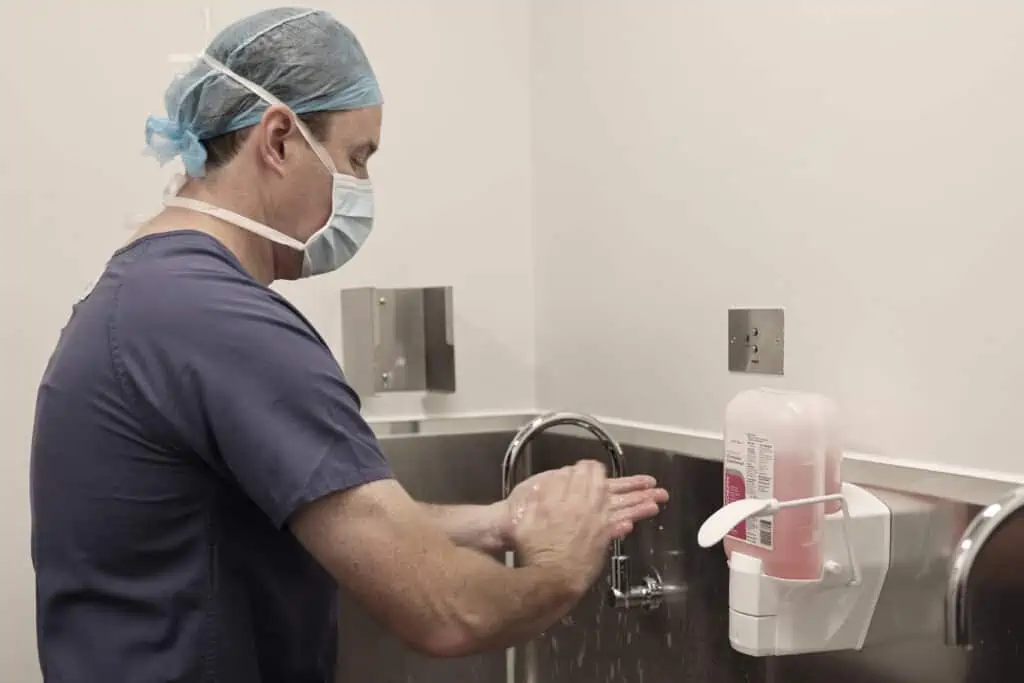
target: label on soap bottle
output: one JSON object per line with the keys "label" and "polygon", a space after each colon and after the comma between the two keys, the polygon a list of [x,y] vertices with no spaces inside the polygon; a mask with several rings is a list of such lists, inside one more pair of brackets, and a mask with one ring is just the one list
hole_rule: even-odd
{"label": "label on soap bottle", "polygon": [[[724,464],[724,504],[745,498],[770,499],[774,497],[775,457],[774,446],[768,438],[755,433],[746,433],[738,435],[726,434]],[[770,517],[749,518],[730,531],[729,536],[742,540],[754,546],[770,550],[774,548],[774,518]]]}

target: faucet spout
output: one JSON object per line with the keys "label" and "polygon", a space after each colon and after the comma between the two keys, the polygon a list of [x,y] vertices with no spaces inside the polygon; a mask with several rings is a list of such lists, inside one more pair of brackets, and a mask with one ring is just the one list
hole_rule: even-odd
{"label": "faucet spout", "polygon": [[[608,455],[610,477],[615,478],[623,476],[625,471],[623,450],[620,445],[595,418],[580,413],[556,412],[539,416],[522,427],[509,444],[502,464],[502,485],[503,497],[507,498],[519,480],[519,462],[530,442],[536,437],[550,428],[561,426],[574,426],[587,431],[599,441]],[[628,556],[623,554],[621,540],[615,539],[612,543],[610,555],[611,566],[609,600],[611,605],[626,608],[640,606],[652,610],[661,604],[663,593],[661,581],[656,573],[645,577],[644,582],[637,586],[630,586],[630,564]]]}
{"label": "faucet spout", "polygon": [[504,457],[502,469],[502,483],[503,497],[507,497],[518,482],[518,462],[528,444],[536,437],[551,428],[562,426],[574,426],[585,430],[594,436],[601,444],[609,455],[609,470],[611,478],[622,477],[624,470],[624,458],[622,448],[618,443],[596,419],[580,413],[554,412],[539,416],[522,427],[510,443]]}
{"label": "faucet spout", "polygon": [[954,646],[965,646],[970,644],[970,614],[967,600],[972,570],[977,559],[991,537],[1002,527],[1004,523],[1024,507],[1024,487],[1020,487],[988,506],[975,516],[961,537],[953,553],[946,593],[945,616],[945,632],[946,644]]}

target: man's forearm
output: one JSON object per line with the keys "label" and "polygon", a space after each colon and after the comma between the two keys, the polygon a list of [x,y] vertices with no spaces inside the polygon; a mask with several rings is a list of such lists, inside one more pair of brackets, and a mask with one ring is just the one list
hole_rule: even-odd
{"label": "man's forearm", "polygon": [[438,654],[445,656],[461,656],[512,645],[533,637],[567,614],[579,597],[579,587],[573,586],[574,581],[549,568],[535,567],[510,568],[478,555],[510,549],[503,527],[506,512],[502,504],[482,505],[438,505],[419,503],[427,515],[459,548],[452,563],[462,575],[456,582],[462,586],[447,593],[452,601],[442,612],[459,627],[445,630],[452,641],[440,646]]}
{"label": "man's forearm", "polygon": [[505,510],[501,503],[486,505],[437,505],[426,503],[419,504],[430,520],[441,529],[456,545],[489,553],[496,552],[507,549],[508,545],[506,541],[503,526],[505,522]]}
{"label": "man's forearm", "polygon": [[[517,570],[479,551],[454,545],[442,532],[442,526],[429,521],[424,507],[412,500],[395,480],[383,480],[322,498],[302,509],[289,523],[291,530],[312,555],[380,621],[416,650],[435,656],[459,656],[506,646],[538,634],[569,611],[586,588],[580,576],[558,563],[543,562]],[[490,524],[481,520],[500,519],[500,505],[487,510],[474,506],[432,509],[429,515],[439,514],[443,524],[462,537],[486,545]]]}
{"label": "man's forearm", "polygon": [[534,637],[547,629],[568,613],[580,598],[586,586],[580,585],[579,577],[568,576],[556,567],[530,566],[512,569],[467,548],[457,548],[451,561],[459,567],[459,576],[455,581],[458,586],[444,592],[446,606],[438,611],[446,617],[438,621],[449,627],[433,631],[444,640],[435,644],[432,654],[449,657],[459,657],[515,645]]}

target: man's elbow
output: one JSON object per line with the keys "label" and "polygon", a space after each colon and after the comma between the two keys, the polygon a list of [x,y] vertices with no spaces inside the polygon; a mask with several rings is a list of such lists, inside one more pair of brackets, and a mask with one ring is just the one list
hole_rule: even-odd
{"label": "man's elbow", "polygon": [[470,634],[454,629],[441,629],[428,634],[411,645],[422,654],[435,658],[455,658],[464,657],[476,654],[484,649]]}
{"label": "man's elbow", "polygon": [[411,637],[406,638],[407,644],[422,654],[436,658],[456,658],[468,656],[496,648],[499,644],[496,640],[491,628],[480,619],[470,619],[462,618],[448,623],[425,628]]}

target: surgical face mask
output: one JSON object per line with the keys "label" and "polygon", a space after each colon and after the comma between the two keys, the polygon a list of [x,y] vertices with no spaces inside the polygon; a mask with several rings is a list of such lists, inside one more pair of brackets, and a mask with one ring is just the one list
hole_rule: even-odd
{"label": "surgical face mask", "polygon": [[[231,211],[198,200],[177,196],[184,182],[180,179],[165,193],[164,206],[178,207],[206,214],[235,225],[271,241],[303,253],[302,278],[331,272],[340,268],[354,256],[367,239],[372,229],[374,213],[373,187],[370,181],[339,173],[329,155],[304,124],[296,116],[296,124],[309,145],[332,176],[332,194],[331,211],[324,225],[304,243],[254,220]],[[235,80],[271,104],[281,104],[279,100],[259,86],[238,75],[206,54],[203,59],[214,69]]]}

